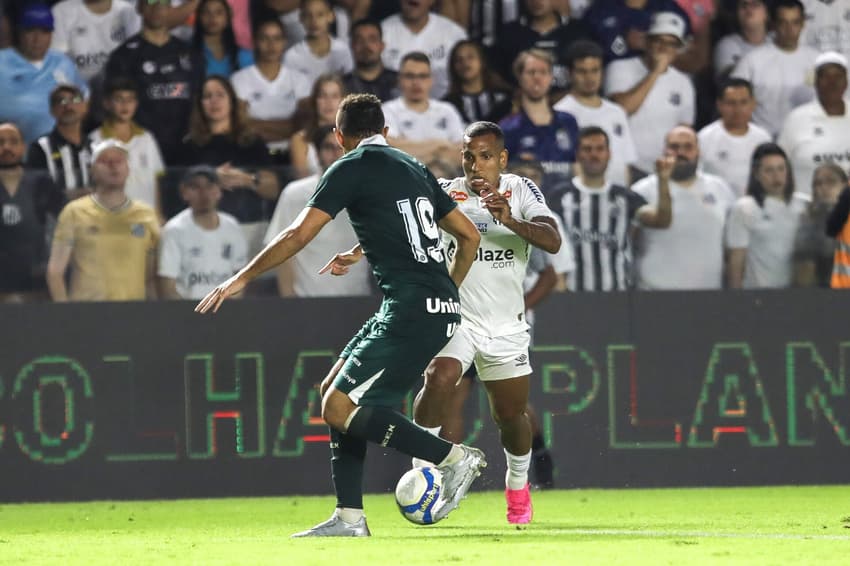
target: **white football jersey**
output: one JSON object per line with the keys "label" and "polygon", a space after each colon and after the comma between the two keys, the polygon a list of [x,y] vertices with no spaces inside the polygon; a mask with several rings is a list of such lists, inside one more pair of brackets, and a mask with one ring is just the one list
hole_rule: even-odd
{"label": "white football jersey", "polygon": [[385,118],[385,124],[389,129],[389,136],[406,139],[411,141],[444,140],[451,142],[462,142],[465,126],[463,120],[455,106],[447,102],[431,99],[426,112],[418,112],[407,107],[402,97],[384,103],[382,107]]}
{"label": "white football jersey", "polygon": [[728,183],[738,197],[746,194],[751,165],[751,157],[753,152],[758,145],[772,141],[771,135],[764,129],[752,123],[748,124],[748,131],[742,136],[732,135],[725,129],[721,120],[717,120],[699,131],[698,136],[701,166],[704,172],[721,177]]}
{"label": "white football jersey", "polygon": [[292,118],[297,108],[297,103],[299,99],[309,96],[312,85],[302,73],[282,66],[276,78],[270,81],[259,71],[255,64],[232,74],[231,82],[238,97],[248,103],[248,112],[251,118],[262,120],[279,120]]}
{"label": "white football jersey", "polygon": [[[475,332],[490,337],[505,336],[526,330],[523,284],[532,247],[524,239],[495,221],[491,213],[484,208],[480,198],[467,184],[463,176],[451,180],[440,179],[441,188],[457,203],[458,207],[477,227],[481,235],[481,243],[472,266],[460,289],[462,323]],[[507,196],[514,217],[525,220],[543,216],[555,219],[540,190],[531,180],[511,174],[503,174],[500,181],[499,192]],[[453,258],[456,248],[456,241],[444,231],[443,236],[449,260]]]}
{"label": "white football jersey", "polygon": [[320,75],[329,73],[346,74],[352,71],[354,65],[350,49],[347,43],[337,38],[331,38],[330,52],[322,57],[316,56],[310,49],[306,40],[300,41],[287,50],[284,56],[284,66],[299,72],[305,76],[310,85],[313,85]]}

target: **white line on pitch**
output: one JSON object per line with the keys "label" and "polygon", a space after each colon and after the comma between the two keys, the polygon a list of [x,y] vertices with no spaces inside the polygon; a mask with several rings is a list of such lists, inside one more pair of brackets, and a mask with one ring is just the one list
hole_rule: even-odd
{"label": "white line on pitch", "polygon": [[634,536],[652,538],[677,537],[690,538],[750,539],[789,540],[823,540],[850,541],[850,536],[840,535],[821,535],[817,534],[807,535],[802,535],[775,533],[728,533],[693,531],[636,530],[618,529],[553,529],[557,532],[564,534],[587,535],[597,535]]}

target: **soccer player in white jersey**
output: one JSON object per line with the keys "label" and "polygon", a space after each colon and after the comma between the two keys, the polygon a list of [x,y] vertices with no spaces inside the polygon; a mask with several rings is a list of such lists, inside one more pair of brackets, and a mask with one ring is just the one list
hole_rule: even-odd
{"label": "soccer player in white jersey", "polygon": [[[462,323],[454,336],[429,365],[425,372],[425,385],[418,397],[414,410],[415,422],[438,436],[447,402],[462,375],[474,364],[490,399],[492,415],[499,429],[507,461],[506,489],[507,521],[513,524],[525,524],[531,521],[532,511],[528,479],[531,451],[532,432],[527,412],[531,367],[529,361],[529,336],[525,313],[523,285],[531,245],[555,254],[561,248],[561,240],[554,215],[548,208],[538,187],[529,179],[510,174],[503,174],[508,158],[501,129],[491,122],[475,122],[465,129],[462,159],[465,176],[450,180],[442,180],[440,185],[477,226],[481,235],[481,244],[467,279],[460,289]],[[448,240],[447,246],[450,257],[455,244]]]}

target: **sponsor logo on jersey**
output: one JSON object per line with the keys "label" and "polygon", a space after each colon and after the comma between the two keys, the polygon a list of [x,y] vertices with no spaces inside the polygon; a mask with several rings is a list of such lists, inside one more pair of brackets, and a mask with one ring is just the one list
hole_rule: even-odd
{"label": "sponsor logo on jersey", "polygon": [[449,195],[454,201],[459,202],[467,201],[469,197],[467,193],[459,191],[449,191]]}
{"label": "sponsor logo on jersey", "polygon": [[569,227],[569,235],[572,242],[577,245],[583,242],[590,243],[597,243],[610,249],[617,249],[618,245],[618,240],[616,234],[612,234],[586,228],[582,229],[574,227]]}
{"label": "sponsor logo on jersey", "polygon": [[189,249],[189,255],[192,257],[199,257],[202,255],[202,251],[201,247],[198,246],[194,246]]}
{"label": "sponsor logo on jersey", "polygon": [[490,267],[494,269],[512,268],[515,264],[515,253],[513,249],[499,249],[495,250],[479,247],[476,253],[475,261],[490,263]]}
{"label": "sponsor logo on jersey", "polygon": [[426,298],[426,311],[431,314],[445,314],[447,313],[460,314],[460,303],[450,299],[446,301],[439,298]]}
{"label": "sponsor logo on jersey", "polygon": [[94,67],[98,68],[102,66],[107,62],[109,55],[107,52],[99,52],[97,53],[92,53],[75,55],[74,58],[75,65],[79,68],[83,68]]}
{"label": "sponsor logo on jersey", "polygon": [[528,357],[526,354],[522,354],[514,359],[517,363],[514,365],[517,367],[525,365],[529,364],[528,363]]}
{"label": "sponsor logo on jersey", "polygon": [[813,161],[816,163],[837,162],[841,162],[850,161],[850,151],[845,151],[843,152],[830,152],[819,154],[815,154],[813,157]]}
{"label": "sponsor logo on jersey", "polygon": [[190,91],[188,83],[184,82],[173,82],[171,83],[156,83],[149,86],[147,90],[148,97],[152,100],[185,99],[190,99]]}
{"label": "sponsor logo on jersey", "polygon": [[485,222],[476,222],[475,224],[480,234],[486,234],[488,230],[488,227],[489,223]]}

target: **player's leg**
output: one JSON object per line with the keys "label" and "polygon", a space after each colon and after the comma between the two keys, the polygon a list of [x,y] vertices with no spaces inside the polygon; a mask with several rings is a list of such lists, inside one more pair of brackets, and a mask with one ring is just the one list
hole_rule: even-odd
{"label": "player's leg", "polygon": [[473,389],[475,376],[474,367],[467,371],[460,381],[450,399],[440,433],[443,438],[454,443],[462,443],[464,439],[464,408],[466,401]]}

